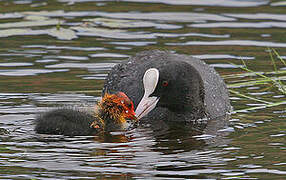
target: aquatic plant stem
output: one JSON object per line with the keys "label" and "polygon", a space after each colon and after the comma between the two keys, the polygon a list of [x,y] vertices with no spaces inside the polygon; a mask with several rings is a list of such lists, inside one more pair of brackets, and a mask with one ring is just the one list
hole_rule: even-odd
{"label": "aquatic plant stem", "polygon": [[[276,87],[278,87],[278,90],[282,92],[284,94],[286,94],[286,87],[281,80],[285,77],[269,77],[263,74],[267,74],[266,72],[260,73],[254,71],[248,68],[244,60],[242,60],[243,66],[239,66],[235,64],[231,63],[230,64],[237,66],[246,71],[254,74],[263,78],[258,80],[245,82],[228,85],[228,88],[233,87],[239,87],[248,85],[263,84],[270,82]],[[274,102],[270,102],[252,97],[230,89],[228,91],[239,96],[245,98],[259,102],[266,104],[254,107],[238,110],[232,112],[232,113],[249,111],[252,110],[260,109],[270,107],[286,104],[286,101]],[[284,61],[278,53],[278,52],[273,49],[269,49],[268,48],[270,57],[274,70],[274,75],[286,73],[284,72],[286,71],[279,71],[277,68],[273,54],[274,53],[281,62],[285,65],[286,65],[285,61]]]}
{"label": "aquatic plant stem", "polygon": [[256,101],[261,102],[267,104],[272,104],[272,102],[270,102],[262,100],[249,96],[245,95],[233,90],[229,89],[229,92],[233,93],[242,97]]}
{"label": "aquatic plant stem", "polygon": [[[277,83],[275,80],[275,85],[277,86],[279,90],[285,94],[286,94],[286,90],[285,86],[281,80],[279,78]],[[274,69],[274,70],[277,74],[278,71],[275,61],[273,57],[272,51],[275,53],[276,52],[276,54],[278,54],[275,50],[275,52],[274,51],[274,49],[269,49],[269,52],[271,59]],[[279,56],[281,58],[279,58],[281,62],[285,64],[284,60]]]}
{"label": "aquatic plant stem", "polygon": [[280,61],[286,66],[286,63],[283,59],[278,53],[275,49],[272,49],[272,50]]}
{"label": "aquatic plant stem", "polygon": [[238,110],[236,110],[231,112],[232,114],[240,112],[244,112],[254,110],[262,109],[270,107],[273,107],[286,104],[286,101],[279,101],[281,102],[277,102],[270,104],[259,106],[249,108]]}

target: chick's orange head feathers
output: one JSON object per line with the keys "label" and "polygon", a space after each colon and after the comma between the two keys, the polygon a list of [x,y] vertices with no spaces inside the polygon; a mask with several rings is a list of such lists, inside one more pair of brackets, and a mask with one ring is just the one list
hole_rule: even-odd
{"label": "chick's orange head feathers", "polygon": [[137,119],[135,115],[134,109],[134,105],[132,101],[130,100],[126,94],[122,92],[119,92],[115,94],[108,94],[106,93],[103,98],[103,101],[108,102],[106,101],[110,101],[110,105],[111,103],[115,105],[115,108],[118,110],[114,113],[121,113],[117,115],[121,115],[126,119],[136,120]]}

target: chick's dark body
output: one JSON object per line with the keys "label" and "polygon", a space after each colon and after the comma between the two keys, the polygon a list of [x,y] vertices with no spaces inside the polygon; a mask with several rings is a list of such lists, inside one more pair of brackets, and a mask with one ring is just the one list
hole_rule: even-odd
{"label": "chick's dark body", "polygon": [[92,128],[91,125],[93,121],[94,123],[95,118],[93,115],[75,108],[58,108],[60,109],[55,109],[44,113],[39,115],[36,119],[36,124],[35,131],[38,133],[46,134],[63,135],[67,135],[71,136],[78,135],[94,135],[99,133],[101,129]]}

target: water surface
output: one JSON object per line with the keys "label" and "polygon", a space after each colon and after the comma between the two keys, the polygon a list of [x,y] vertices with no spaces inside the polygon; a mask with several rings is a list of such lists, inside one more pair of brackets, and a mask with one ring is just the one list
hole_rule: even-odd
{"label": "water surface", "polygon": [[[285,3],[278,1],[255,0],[201,1],[182,0],[178,1],[161,0],[143,1],[138,0],[106,1],[87,0],[15,1],[1,0],[0,5],[0,126],[11,133],[0,136],[0,179],[92,179],[96,178],[109,179],[280,179],[286,176],[285,141],[285,95],[270,81],[261,81],[260,75],[241,70],[242,58],[246,63],[248,68],[256,72],[270,72],[263,75],[278,78],[285,83],[285,66],[276,58],[278,75],[272,64],[268,48],[274,48],[285,59],[286,37],[285,39],[286,18]],[[105,78],[112,67],[138,52],[150,49],[170,50],[177,53],[193,55],[204,60],[218,71],[224,79],[230,91],[231,102],[235,112],[230,117],[230,125],[226,126],[217,121],[211,122],[205,128],[180,125],[144,125],[126,132],[113,132],[110,136],[98,137],[68,137],[37,134],[33,131],[35,115],[52,107],[65,105],[90,106],[96,103],[99,99]],[[3,128],[0,133],[5,134]]]}

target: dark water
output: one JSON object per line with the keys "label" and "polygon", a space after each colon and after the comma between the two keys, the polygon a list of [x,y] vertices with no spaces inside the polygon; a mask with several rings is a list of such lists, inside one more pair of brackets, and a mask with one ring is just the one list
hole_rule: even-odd
{"label": "dark water", "polygon": [[[10,135],[0,135],[0,179],[7,179],[182,179],[283,179],[286,175],[285,133],[286,129],[285,116],[285,96],[276,85],[254,73],[245,71],[233,64],[242,64],[241,59],[245,60],[247,67],[255,72],[270,72],[263,74],[275,79],[279,78],[285,84],[285,66],[276,58],[277,72],[273,67],[269,53],[269,48],[275,48],[282,58],[286,58],[286,38],[285,34],[286,22],[286,3],[282,1],[250,0],[206,0],[202,1],[188,0],[151,0],[147,2],[138,0],[100,1],[92,0],[60,0],[38,1],[30,0],[10,1],[0,0],[0,127],[10,131]],[[33,131],[35,114],[52,107],[64,104],[82,106],[94,104],[100,95],[104,80],[111,67],[137,52],[150,49],[170,50],[182,54],[190,54],[200,58],[215,67],[225,80],[230,90],[231,102],[236,113],[231,114],[229,128],[212,121],[204,131],[186,126],[175,125],[167,127],[159,125],[159,127],[145,125],[127,132],[116,132],[104,137],[71,137],[39,135]],[[0,133],[5,134],[2,128]]]}

